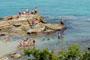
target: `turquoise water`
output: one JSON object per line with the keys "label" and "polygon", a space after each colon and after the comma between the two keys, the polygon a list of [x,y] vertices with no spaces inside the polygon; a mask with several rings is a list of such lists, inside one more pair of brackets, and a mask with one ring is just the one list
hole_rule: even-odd
{"label": "turquoise water", "polygon": [[39,8],[39,12],[46,16],[90,16],[90,11],[89,13],[90,9],[89,7],[90,5],[90,0],[0,0],[0,17],[9,15],[13,15],[18,13],[18,11],[23,10],[27,8],[31,9],[37,6]]}
{"label": "turquoise water", "polygon": [[[50,35],[41,35],[38,37],[31,37],[37,41],[36,46],[36,47],[43,48],[48,48],[52,50],[55,50],[61,48],[65,48],[69,45],[73,44],[77,44],[81,46],[82,49],[86,48],[90,46],[90,0],[0,0],[0,17],[8,16],[10,15],[14,15],[18,13],[19,11],[24,10],[27,8],[29,8],[31,11],[34,7],[38,7],[39,9],[39,13],[43,14],[44,17],[46,21],[51,22],[53,22],[58,23],[60,18],[64,18],[65,20],[65,24],[68,28],[68,29],[64,31],[63,36],[63,38],[61,39],[57,39],[57,35],[55,38],[52,36],[58,33],[53,33]],[[11,36],[13,40],[14,38],[14,40],[17,39],[15,38],[20,39],[20,37],[18,38],[18,36]],[[47,39],[46,38],[46,37],[50,39],[49,40]],[[2,44],[1,42],[0,44]],[[16,49],[16,46],[15,47]]]}

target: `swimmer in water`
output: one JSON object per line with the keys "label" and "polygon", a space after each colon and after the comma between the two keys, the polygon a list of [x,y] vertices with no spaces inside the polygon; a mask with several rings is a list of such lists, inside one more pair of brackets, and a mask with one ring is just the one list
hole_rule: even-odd
{"label": "swimmer in water", "polygon": [[33,47],[35,47],[35,45],[36,41],[34,39],[33,41]]}
{"label": "swimmer in water", "polygon": [[21,39],[18,43],[18,48],[21,49],[22,49],[23,45],[23,43]]}
{"label": "swimmer in water", "polygon": [[28,40],[26,40],[28,39],[24,40],[24,48],[27,48],[28,46]]}
{"label": "swimmer in water", "polygon": [[60,33],[58,33],[58,39],[61,39],[62,37]]}

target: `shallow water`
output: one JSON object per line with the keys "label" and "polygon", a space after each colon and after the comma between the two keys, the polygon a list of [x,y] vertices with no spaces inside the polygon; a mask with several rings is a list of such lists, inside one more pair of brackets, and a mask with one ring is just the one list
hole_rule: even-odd
{"label": "shallow water", "polygon": [[[90,4],[90,0],[61,0],[63,1],[59,0],[0,0],[0,17],[6,16],[13,15],[17,14],[20,10],[25,10],[27,8],[32,9],[37,6],[39,9],[39,13],[43,14],[43,17],[44,15],[46,21],[54,23],[59,23],[59,19],[62,18],[66,19],[65,20],[65,24],[68,28],[68,29],[64,31],[63,36],[63,38],[61,39],[56,39],[58,38],[53,36],[58,33],[53,33],[49,35],[45,35],[43,34],[39,36],[30,36],[37,41],[36,43],[36,47],[41,48],[39,49],[46,48],[50,48],[48,49],[56,51],[60,48],[62,48],[62,49],[67,47],[68,46],[72,44],[78,44],[83,50],[88,47],[90,47],[90,27],[89,29],[90,23],[90,7],[89,9]],[[23,41],[25,38],[27,38],[22,35],[11,35],[10,37],[11,39],[12,40],[6,43],[4,40],[4,38],[0,37],[0,54],[6,54],[14,50],[16,50],[17,46],[17,44],[18,40],[22,39]],[[49,40],[47,39],[48,37],[49,39]],[[28,37],[30,37],[29,35]]]}

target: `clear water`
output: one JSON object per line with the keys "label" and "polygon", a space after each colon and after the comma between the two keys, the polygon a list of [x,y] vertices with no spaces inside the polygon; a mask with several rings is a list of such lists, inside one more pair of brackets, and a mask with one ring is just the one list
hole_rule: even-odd
{"label": "clear water", "polygon": [[[68,29],[64,31],[63,36],[63,38],[61,39],[57,39],[57,37],[54,38],[53,35],[57,33],[54,33],[50,35],[41,35],[38,37],[31,37],[37,41],[36,46],[37,47],[42,49],[43,48],[48,48],[52,50],[56,50],[60,48],[65,48],[69,45],[73,44],[77,44],[81,46],[82,49],[86,48],[90,46],[90,27],[89,29],[90,25],[90,7],[89,9],[90,4],[90,0],[0,0],[0,17],[9,16],[9,15],[13,15],[17,14],[20,10],[25,10],[26,8],[33,9],[34,7],[38,7],[39,9],[39,13],[43,14],[43,17],[44,15],[46,21],[51,22],[53,22],[58,23],[60,18],[64,18],[65,20],[65,24],[68,28]],[[12,41],[8,43],[3,42],[3,38],[0,37],[0,54],[5,54],[16,49],[17,47],[17,41],[22,38],[24,39],[26,38],[22,36],[18,37],[19,36],[11,36],[11,37],[13,41]],[[43,38],[49,38],[50,40],[45,39],[44,41]]]}

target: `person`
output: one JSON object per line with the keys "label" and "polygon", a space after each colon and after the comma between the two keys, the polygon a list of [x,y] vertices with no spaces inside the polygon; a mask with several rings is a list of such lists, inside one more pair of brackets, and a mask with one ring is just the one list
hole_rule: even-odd
{"label": "person", "polygon": [[23,15],[27,13],[25,12],[24,10],[22,13]]}
{"label": "person", "polygon": [[64,20],[63,17],[60,21],[61,25],[64,25]]}
{"label": "person", "polygon": [[37,41],[33,40],[33,46],[35,46],[35,42]]}
{"label": "person", "polygon": [[30,14],[30,10],[28,9],[25,10],[26,14]]}
{"label": "person", "polygon": [[33,29],[35,25],[33,21],[32,24],[31,28]]}
{"label": "person", "polygon": [[22,13],[23,12],[19,12],[20,17]]}
{"label": "person", "polygon": [[24,40],[24,48],[27,48],[28,46],[28,39]]}
{"label": "person", "polygon": [[31,14],[36,14],[38,10],[38,8],[36,7],[32,10]]}
{"label": "person", "polygon": [[21,49],[22,49],[22,45],[23,46],[21,39],[18,43],[18,48]]}
{"label": "person", "polygon": [[31,11],[31,14],[35,14],[34,9]]}
{"label": "person", "polygon": [[26,40],[24,40],[24,44],[23,42],[24,45],[24,48],[26,48]]}
{"label": "person", "polygon": [[35,15],[37,13],[38,9],[36,6],[34,9]]}
{"label": "person", "polygon": [[61,38],[61,34],[59,32],[58,37],[59,40]]}

